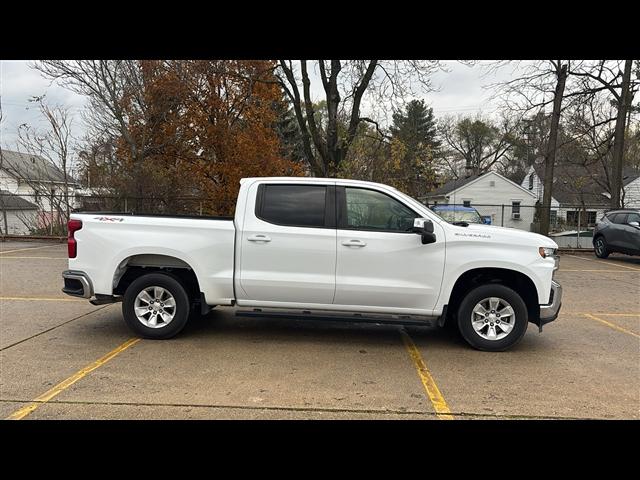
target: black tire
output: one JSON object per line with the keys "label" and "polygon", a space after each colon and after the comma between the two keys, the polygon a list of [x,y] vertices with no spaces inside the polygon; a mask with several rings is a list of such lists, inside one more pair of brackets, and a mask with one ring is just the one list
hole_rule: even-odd
{"label": "black tire", "polygon": [[[525,303],[518,293],[502,284],[489,284],[474,288],[464,298],[459,307],[458,314],[458,326],[460,333],[467,343],[478,350],[495,352],[507,350],[521,340],[528,328],[528,311]],[[513,329],[505,337],[498,340],[492,340],[483,338],[480,333],[476,332],[472,324],[472,313],[475,306],[484,299],[496,297],[504,300],[510,304],[514,311],[515,316]]]}
{"label": "black tire", "polygon": [[610,252],[607,245],[606,241],[603,235],[598,235],[594,240],[594,247],[595,253],[598,258],[605,259],[609,256]]}
{"label": "black tire", "polygon": [[[151,273],[138,278],[129,285],[124,295],[122,309],[124,319],[129,328],[135,332],[140,337],[151,339],[167,339],[172,337],[179,333],[185,326],[190,316],[190,301],[185,289],[181,283],[174,277],[163,273]],[[141,291],[149,287],[158,286],[167,290],[175,298],[175,310],[174,317],[164,326],[157,328],[152,328],[145,325],[140,321],[136,315],[134,308],[136,298]]]}

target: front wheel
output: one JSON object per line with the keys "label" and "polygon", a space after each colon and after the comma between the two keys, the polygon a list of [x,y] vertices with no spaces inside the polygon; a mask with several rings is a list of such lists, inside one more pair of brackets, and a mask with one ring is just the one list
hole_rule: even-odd
{"label": "front wheel", "polygon": [[478,287],[470,291],[461,303],[458,312],[458,327],[463,338],[473,347],[479,350],[490,351],[503,351],[511,347],[521,340],[528,326],[528,314],[526,305],[518,293],[504,285],[496,284],[491,284]]}
{"label": "front wheel", "polygon": [[605,259],[609,256],[609,252],[607,247],[606,242],[603,236],[598,236],[594,241],[594,245],[595,253],[598,258]]}
{"label": "front wheel", "polygon": [[153,339],[167,339],[174,336],[182,330],[186,324],[190,314],[190,303],[189,298],[182,284],[175,278],[169,275],[160,273],[153,273],[139,277],[129,285],[124,296],[122,308],[124,320],[131,329],[141,337]]}

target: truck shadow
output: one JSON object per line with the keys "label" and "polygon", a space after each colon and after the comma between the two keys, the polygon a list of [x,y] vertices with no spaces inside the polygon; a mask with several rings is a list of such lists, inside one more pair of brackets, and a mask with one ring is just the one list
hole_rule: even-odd
{"label": "truck shadow", "polygon": [[[504,353],[479,352],[471,348],[457,332],[450,329],[427,326],[409,326],[347,322],[342,323],[338,322],[317,320],[301,320],[266,318],[252,318],[236,317],[228,311],[214,310],[207,316],[191,320],[184,329],[176,338],[191,342],[228,341],[235,341],[253,344],[301,344],[350,345],[363,347],[366,351],[366,346],[404,346],[400,331],[403,327],[417,346],[436,350],[464,351],[482,355],[495,355]],[[519,353],[537,353],[554,348],[545,341],[544,335],[538,335],[537,327],[530,324],[527,332],[521,341],[506,352]]]}
{"label": "truck shadow", "polygon": [[[272,342],[277,343],[359,344],[402,345],[401,325],[326,321],[316,319],[302,320],[267,318],[252,318],[236,317],[230,312],[215,310],[207,316],[190,320],[178,337],[191,340],[208,338],[242,340],[254,343]],[[406,327],[412,337],[419,337],[422,341],[462,348],[469,348],[464,341],[454,332],[437,327],[413,325]]]}

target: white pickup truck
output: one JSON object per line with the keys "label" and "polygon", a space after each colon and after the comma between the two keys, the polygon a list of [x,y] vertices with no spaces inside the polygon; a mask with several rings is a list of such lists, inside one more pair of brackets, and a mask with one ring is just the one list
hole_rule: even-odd
{"label": "white pickup truck", "polygon": [[205,314],[214,306],[235,306],[236,315],[263,317],[316,318],[324,320],[431,325],[455,325],[468,343],[480,350],[503,351],[521,339],[530,321],[540,327],[558,317],[562,295],[561,286],[552,279],[558,267],[557,244],[547,237],[514,229],[463,223],[449,224],[424,205],[387,185],[359,181],[317,178],[265,178],[242,179],[234,217],[224,218],[88,213],[73,213],[69,222],[69,270],[63,271],[64,292],[100,304],[121,301],[124,320],[135,333],[145,338],[166,339],[179,333],[192,314]]}

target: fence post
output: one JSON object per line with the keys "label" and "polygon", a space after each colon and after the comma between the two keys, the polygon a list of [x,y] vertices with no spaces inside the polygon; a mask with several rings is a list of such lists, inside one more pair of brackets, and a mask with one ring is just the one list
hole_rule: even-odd
{"label": "fence post", "polygon": [[201,217],[202,215],[202,211],[203,207],[202,205],[202,201],[200,201],[199,204],[199,213]]}
{"label": "fence post", "polygon": [[501,226],[504,226],[504,204],[502,204],[501,207]]}
{"label": "fence post", "polygon": [[124,199],[124,213],[127,213],[128,209],[128,202],[126,196]]}
{"label": "fence post", "polygon": [[577,242],[577,248],[580,248],[580,238],[581,220],[581,210],[578,210],[578,217]]}

